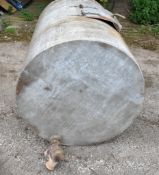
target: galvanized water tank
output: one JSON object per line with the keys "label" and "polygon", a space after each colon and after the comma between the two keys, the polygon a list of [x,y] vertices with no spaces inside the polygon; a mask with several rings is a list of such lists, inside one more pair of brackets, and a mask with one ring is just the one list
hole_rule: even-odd
{"label": "galvanized water tank", "polygon": [[37,128],[41,137],[49,140],[51,136],[59,134],[63,139],[63,144],[68,145],[86,145],[105,141],[112,138],[121,133],[129,127],[135,117],[139,114],[144,97],[144,80],[140,69],[136,61],[118,32],[121,28],[121,26],[113,14],[106,10],[94,0],[58,0],[48,5],[48,6],[41,15],[31,42],[27,58],[27,62],[20,76],[17,86],[17,102],[18,110],[21,116],[29,121],[33,126]]}

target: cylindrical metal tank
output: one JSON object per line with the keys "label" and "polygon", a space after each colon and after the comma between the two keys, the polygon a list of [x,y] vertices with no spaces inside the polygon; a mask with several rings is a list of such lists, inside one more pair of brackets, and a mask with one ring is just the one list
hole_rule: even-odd
{"label": "cylindrical metal tank", "polygon": [[128,128],[135,117],[139,114],[144,97],[144,79],[138,64],[121,37],[119,33],[121,26],[113,14],[106,10],[94,0],[58,0],[48,5],[40,17],[33,36],[28,53],[26,65],[20,76],[17,86],[17,102],[18,110],[21,116],[29,121],[39,131],[39,135],[44,138],[49,140],[51,136],[59,134],[62,137],[64,145],[86,145],[105,141],[118,135]]}

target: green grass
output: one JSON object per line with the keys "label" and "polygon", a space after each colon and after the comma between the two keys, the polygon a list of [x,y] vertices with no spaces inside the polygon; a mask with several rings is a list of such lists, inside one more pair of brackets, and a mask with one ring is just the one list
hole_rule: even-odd
{"label": "green grass", "polygon": [[130,18],[133,22],[138,24],[149,25],[158,24],[159,22],[159,0],[130,0],[132,9],[132,13],[130,14]]}
{"label": "green grass", "polygon": [[2,19],[2,28],[4,29],[11,25],[11,22],[8,20]]}
{"label": "green grass", "polygon": [[20,17],[24,19],[26,21],[33,21],[35,19],[35,15],[31,12],[27,10],[21,10],[20,13]]}
{"label": "green grass", "polygon": [[105,8],[111,11],[113,9],[115,1],[113,0],[97,0],[97,2],[98,2]]}
{"label": "green grass", "polygon": [[39,12],[42,12],[44,9],[48,4],[49,3],[39,3],[41,2],[35,4],[35,5]]}
{"label": "green grass", "polygon": [[107,7],[108,3],[108,0],[97,0],[97,2],[99,2],[102,6]]}
{"label": "green grass", "polygon": [[151,31],[157,36],[159,36],[159,24],[152,26]]}
{"label": "green grass", "polygon": [[16,28],[12,27],[8,27],[4,29],[4,32],[10,34],[14,34],[12,35],[16,34]]}
{"label": "green grass", "polygon": [[139,32],[142,34],[146,34],[144,35],[148,34],[151,34],[155,36],[159,36],[159,24],[155,24],[157,25],[141,25],[139,29]]}

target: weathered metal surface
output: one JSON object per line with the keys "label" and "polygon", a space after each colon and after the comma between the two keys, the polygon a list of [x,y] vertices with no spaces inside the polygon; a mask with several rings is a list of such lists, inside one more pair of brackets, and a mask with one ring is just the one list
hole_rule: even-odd
{"label": "weathered metal surface", "polygon": [[93,0],[77,1],[70,1],[60,0],[52,3],[45,9],[38,22],[30,47],[27,58],[27,63],[20,77],[17,87],[17,106],[22,117],[26,119],[39,130],[39,135],[44,138],[49,140],[52,135],[59,135],[63,137],[63,144],[70,145],[82,145],[91,144],[108,140],[124,131],[129,126],[140,111],[143,99],[144,87],[144,81],[140,69],[131,53],[118,32],[106,23],[98,20],[77,15],[81,13],[81,8],[86,7],[97,8],[100,14],[103,8]]}

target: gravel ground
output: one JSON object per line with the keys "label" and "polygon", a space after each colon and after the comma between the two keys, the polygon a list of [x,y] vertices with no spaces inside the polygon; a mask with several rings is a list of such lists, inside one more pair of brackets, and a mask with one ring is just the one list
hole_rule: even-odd
{"label": "gravel ground", "polygon": [[134,122],[129,129],[126,130],[121,136],[106,143],[94,146],[80,147],[65,147],[66,156],[66,160],[59,165],[55,172],[48,172],[44,165],[43,153],[49,143],[38,137],[36,131],[17,115],[15,103],[15,87],[18,75],[23,65],[26,51],[28,47],[28,43],[15,42],[17,43],[0,43],[0,175],[78,175],[146,175],[159,175],[159,97],[159,53],[137,48],[131,48],[138,61],[140,64],[144,74],[146,87],[145,94],[145,100],[142,112]]}

